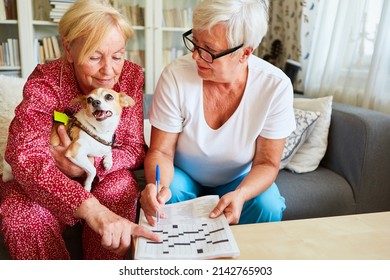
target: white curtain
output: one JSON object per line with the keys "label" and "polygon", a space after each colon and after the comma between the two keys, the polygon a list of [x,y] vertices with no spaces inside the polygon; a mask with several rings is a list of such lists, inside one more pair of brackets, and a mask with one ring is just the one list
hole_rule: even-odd
{"label": "white curtain", "polygon": [[313,42],[304,83],[304,95],[315,97],[333,95],[335,101],[372,109],[390,114],[390,1],[386,0],[321,0],[315,27]]}
{"label": "white curtain", "polygon": [[[307,54],[310,50],[311,30],[315,24],[311,24],[313,15],[316,9],[318,0],[306,0],[304,5],[301,0],[271,0],[269,3],[269,26],[268,31],[255,53],[258,56],[264,58],[270,55],[272,59],[267,61],[284,70],[287,59],[296,61],[301,64],[302,71],[298,72],[294,85],[295,91],[303,91],[303,81],[304,71],[306,68],[307,58]],[[280,42],[281,46],[275,54],[273,46],[276,41]],[[304,40],[301,40],[302,33],[306,34]]]}

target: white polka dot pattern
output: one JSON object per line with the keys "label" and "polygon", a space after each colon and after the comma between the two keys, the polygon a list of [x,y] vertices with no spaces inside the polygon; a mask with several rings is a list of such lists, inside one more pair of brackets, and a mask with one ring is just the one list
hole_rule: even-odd
{"label": "white polka dot pattern", "polygon": [[[121,121],[116,132],[116,140],[117,146],[113,148],[113,166],[109,171],[104,170],[100,159],[96,160],[97,174],[91,193],[85,192],[81,182],[68,178],[57,168],[49,150],[49,140],[54,110],[64,112],[70,115],[75,113],[79,108],[70,104],[72,99],[81,94],[71,65],[58,60],[51,63],[37,66],[26,83],[22,102],[15,111],[15,117],[10,126],[8,143],[5,157],[12,167],[15,180],[6,184],[0,183],[1,215],[5,242],[12,258],[17,259],[65,259],[70,258],[61,235],[66,225],[74,225],[77,221],[72,215],[83,201],[93,195],[102,203],[118,214],[131,220],[135,220],[139,189],[132,171],[143,163],[146,147],[143,136],[143,95],[142,88],[144,80],[142,70],[139,66],[127,61],[125,62],[120,80],[112,89],[125,92],[135,100],[136,106],[129,108],[124,108]],[[100,247],[100,237],[85,226],[83,237],[84,256],[89,259],[115,259],[120,258]]]}

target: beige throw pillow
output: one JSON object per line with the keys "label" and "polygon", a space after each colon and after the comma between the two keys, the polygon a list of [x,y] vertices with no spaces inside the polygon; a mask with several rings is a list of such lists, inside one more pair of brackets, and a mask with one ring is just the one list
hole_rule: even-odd
{"label": "beige throw pillow", "polygon": [[321,113],[310,135],[288,163],[287,162],[286,168],[297,173],[303,173],[313,171],[318,167],[320,162],[325,154],[327,148],[329,128],[331,119],[332,105],[332,96],[312,99],[308,98],[294,98],[294,107],[302,110],[315,111]]}
{"label": "beige throw pillow", "polygon": [[5,151],[8,135],[8,131],[9,125],[14,116],[14,110],[16,106],[20,103],[22,99],[22,95],[23,87],[25,83],[25,79],[9,76],[4,75],[0,75],[0,173],[2,173],[3,167],[3,156]]}

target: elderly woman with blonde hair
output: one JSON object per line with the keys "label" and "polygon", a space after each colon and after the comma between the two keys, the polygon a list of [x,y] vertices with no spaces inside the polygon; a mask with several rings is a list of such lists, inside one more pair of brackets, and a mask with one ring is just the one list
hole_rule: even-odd
{"label": "elderly woman with blonde hair", "polygon": [[[66,247],[62,234],[67,226],[72,226],[79,222],[83,225],[83,250],[85,259],[123,259],[130,247],[132,234],[158,240],[158,236],[150,231],[135,224],[139,187],[132,171],[141,166],[145,156],[146,147],[143,136],[143,75],[141,67],[124,59],[126,42],[132,34],[132,28],[117,10],[99,1],[85,0],[76,2],[64,15],[59,23],[59,34],[62,40],[63,57],[47,64],[37,66],[25,84],[22,101],[15,111],[15,117],[10,125],[8,144],[5,156],[13,171],[14,180],[0,184],[0,212],[5,243],[12,259],[69,259],[70,255]],[[124,108],[121,121],[116,131],[116,144],[113,148],[113,166],[108,170],[104,169],[101,158],[91,158],[97,170],[97,174],[90,193],[84,190],[82,183],[85,176],[84,171],[67,159],[64,153],[70,142],[63,125],[59,130],[62,142],[60,146],[50,146],[49,143],[54,111],[60,111],[72,116],[81,108],[71,102],[75,97],[86,94],[98,87],[110,88],[120,92],[124,92],[136,101],[135,107]]]}

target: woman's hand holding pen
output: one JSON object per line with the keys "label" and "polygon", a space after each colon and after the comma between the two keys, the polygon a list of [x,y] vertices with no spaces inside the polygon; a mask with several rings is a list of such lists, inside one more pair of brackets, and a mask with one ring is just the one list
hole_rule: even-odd
{"label": "woman's hand holding pen", "polygon": [[161,218],[165,218],[165,213],[160,210],[163,205],[171,198],[171,192],[169,188],[162,185],[160,186],[161,188],[157,195],[157,188],[155,184],[149,183],[141,193],[140,203],[143,210],[146,218],[149,224],[153,226],[157,225],[155,217],[157,212],[159,212]]}

